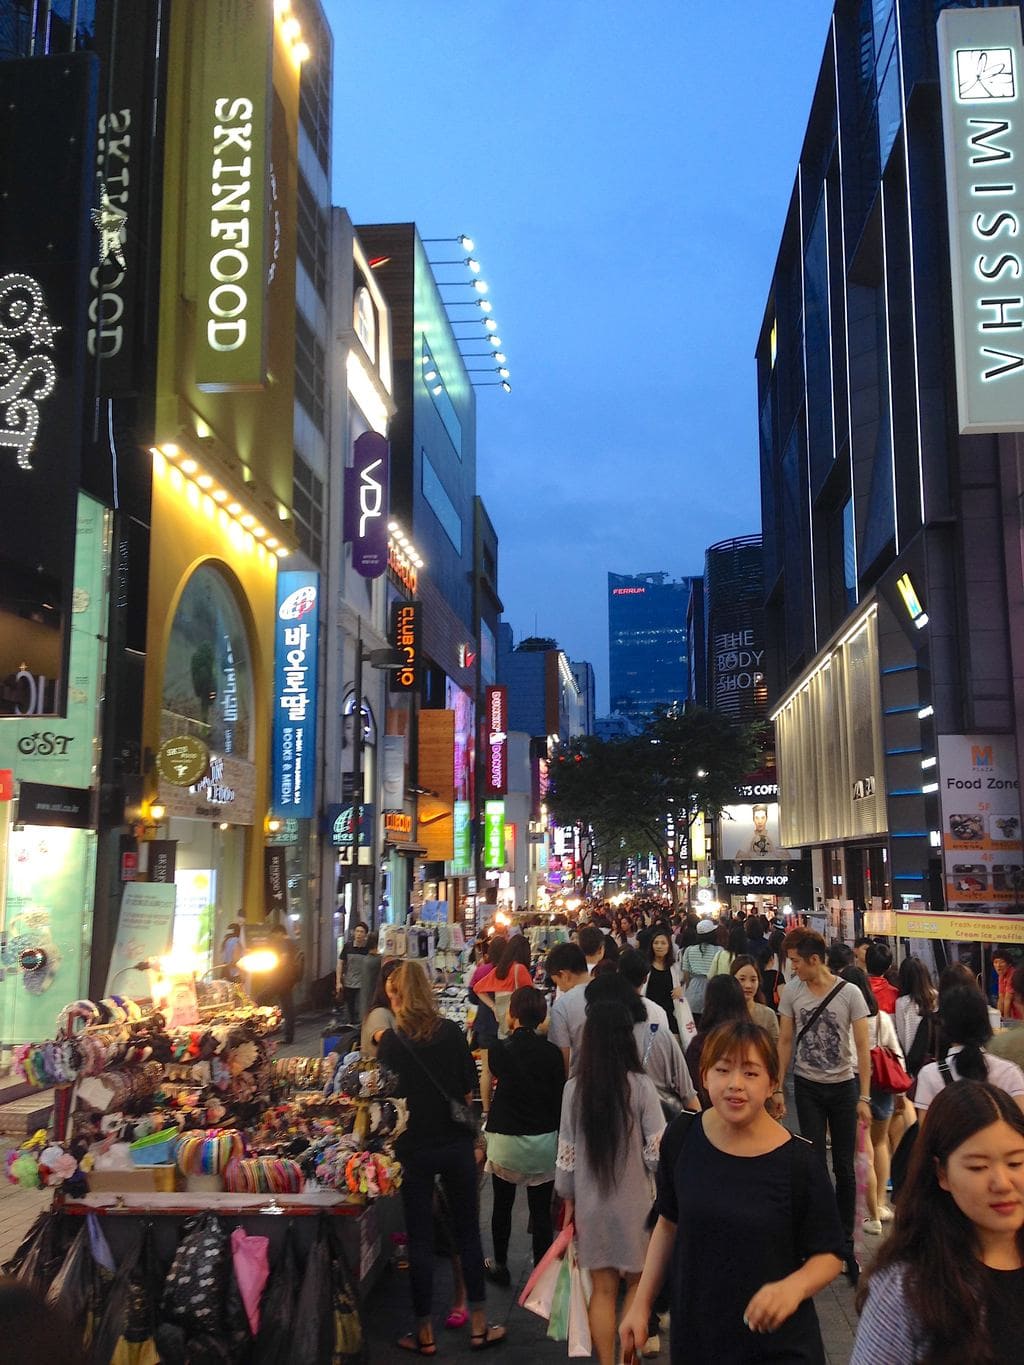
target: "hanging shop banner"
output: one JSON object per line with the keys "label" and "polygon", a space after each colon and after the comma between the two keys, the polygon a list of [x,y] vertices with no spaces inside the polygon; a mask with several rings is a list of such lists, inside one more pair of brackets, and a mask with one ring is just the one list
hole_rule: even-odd
{"label": "hanging shop banner", "polygon": [[454,808],[454,851],[451,864],[451,875],[456,876],[466,876],[472,871],[471,809],[469,801],[456,800]]}
{"label": "hanging shop banner", "polygon": [[450,860],[454,854],[454,764],[455,714],[448,710],[422,710],[419,715],[418,775],[421,792],[418,803],[417,841],[426,849],[424,857],[432,861]]}
{"label": "hanging shop banner", "polygon": [[399,811],[389,811],[383,813],[383,827],[385,838],[388,842],[394,843],[407,842],[411,840],[413,827],[413,818],[411,814]]}
{"label": "hanging shop banner", "polygon": [[961,915],[999,913],[1011,908],[1024,913],[1024,863],[1019,786],[1013,735],[939,735],[938,740],[938,765],[941,805],[946,909]]}
{"label": "hanging shop banner", "polygon": [[400,812],[404,809],[405,791],[405,736],[386,734],[382,742],[382,809],[386,812]]}
{"label": "hanging shop banner", "polygon": [[[66,693],[66,715],[62,718],[45,718],[39,711],[56,680],[22,670],[8,675],[5,681],[15,687],[15,713],[0,720],[0,766],[11,769],[19,779],[82,788],[94,785],[100,684],[105,657],[107,513],[99,503],[84,495],[79,495],[78,507],[71,617],[71,636]],[[22,621],[20,634],[24,635],[29,623]]]}
{"label": "hanging shop banner", "polygon": [[18,801],[18,822],[27,825],[41,825],[83,829],[93,826],[93,790],[81,789],[22,781]]}
{"label": "hanging shop banner", "polygon": [[1020,168],[1024,153],[1024,68],[1019,7],[1009,5],[986,8],[943,9],[937,21],[949,232],[959,429],[962,434],[1024,430],[1024,254],[1018,242],[1024,218],[1024,183]]}
{"label": "hanging shop banner", "polygon": [[503,800],[487,800],[484,804],[484,865],[486,869],[504,868],[505,864],[505,804]]}
{"label": "hanging shop banner", "polygon": [[420,659],[422,645],[421,624],[421,604],[417,601],[408,602],[399,600],[392,603],[389,641],[404,657],[403,668],[389,671],[389,686],[391,691],[403,693],[415,690],[418,684]]}
{"label": "hanging shop banner", "polygon": [[188,787],[199,781],[208,770],[210,763],[210,753],[204,742],[197,737],[189,735],[178,735],[165,740],[157,751],[155,761],[159,779],[174,786]]}
{"label": "hanging shop banner", "polygon": [[94,202],[98,64],[93,53],[81,53],[0,63],[0,409],[0,504],[11,513],[4,518],[0,588],[0,714],[64,715],[69,695],[66,674],[84,414],[88,272],[93,260],[90,214]]}
{"label": "hanging shop banner", "polygon": [[[330,804],[326,809],[326,822],[332,846],[351,849],[355,838],[355,807],[351,805]],[[375,809],[372,804],[364,803],[360,808],[359,839],[359,847],[369,847],[373,844]]]}
{"label": "hanging shop banner", "polygon": [[352,545],[353,569],[362,577],[372,579],[381,576],[386,570],[388,562],[388,490],[389,446],[386,438],[375,432],[365,432],[354,442],[354,464],[344,470],[344,540]]}
{"label": "hanging shop banner", "polygon": [[194,98],[195,132],[191,155],[197,221],[192,225],[195,244],[194,283],[196,294],[195,372],[197,387],[207,392],[232,392],[261,389],[266,382],[266,322],[269,238],[271,93],[275,6],[244,0],[205,0],[191,9],[196,27],[193,69],[200,73]]}
{"label": "hanging shop banner", "polygon": [[96,154],[96,207],[93,212],[95,250],[89,278],[90,294],[87,345],[89,355],[99,358],[98,389],[105,398],[139,392],[142,368],[147,352],[143,341],[148,313],[147,286],[154,287],[158,271],[146,270],[151,224],[159,213],[159,175],[150,175],[151,164],[159,158],[159,146],[153,137],[152,111],[157,89],[163,19],[160,5],[120,5],[109,2],[97,6],[95,46],[103,68]]}
{"label": "hanging shop banner", "polygon": [[279,847],[266,847],[264,851],[264,916],[269,917],[283,917],[287,911],[287,892],[286,849]]}
{"label": "hanging shop banner", "polygon": [[505,686],[491,686],[486,689],[485,712],[485,756],[484,791],[487,796],[504,796],[507,791],[508,763],[508,692]]}
{"label": "hanging shop banner", "polygon": [[147,879],[149,883],[170,884],[175,882],[177,840],[150,840],[147,845]]}
{"label": "hanging shop banner", "polygon": [[[895,934],[923,942],[936,939],[958,942],[976,942],[1024,945],[1024,916],[1009,916],[998,914],[969,916],[938,912],[897,911]],[[923,955],[915,949],[915,955]]]}
{"label": "hanging shop banner", "polygon": [[275,669],[271,812],[274,816],[308,818],[314,814],[316,755],[317,666],[319,573],[309,571],[291,571],[278,574],[275,622]]}
{"label": "hanging shop banner", "polygon": [[125,885],[122,897],[117,933],[106,981],[105,996],[115,993],[134,998],[149,996],[149,980],[145,973],[134,970],[134,964],[162,956],[170,952],[176,895],[175,885],[135,882]]}

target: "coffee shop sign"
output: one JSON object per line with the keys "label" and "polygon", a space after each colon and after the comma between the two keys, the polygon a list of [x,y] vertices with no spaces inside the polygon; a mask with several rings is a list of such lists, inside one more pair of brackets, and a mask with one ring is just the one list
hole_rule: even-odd
{"label": "coffee shop sign", "polygon": [[208,773],[188,789],[190,793],[200,797],[210,805],[224,806],[235,801],[236,790],[224,783],[224,768],[223,759],[219,757],[211,757]]}

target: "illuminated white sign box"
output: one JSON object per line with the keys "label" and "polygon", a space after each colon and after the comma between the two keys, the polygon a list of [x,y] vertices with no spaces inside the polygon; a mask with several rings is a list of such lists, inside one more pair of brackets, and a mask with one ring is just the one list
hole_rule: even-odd
{"label": "illuminated white sign box", "polygon": [[1016,6],[987,9],[945,9],[938,18],[938,33],[950,247],[959,425],[961,434],[1024,430],[1024,129],[1024,68],[1019,11]]}

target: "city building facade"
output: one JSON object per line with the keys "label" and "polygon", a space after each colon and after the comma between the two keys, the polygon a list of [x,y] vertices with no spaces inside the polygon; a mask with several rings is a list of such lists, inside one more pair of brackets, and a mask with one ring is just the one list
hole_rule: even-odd
{"label": "city building facade", "polygon": [[640,728],[660,708],[683,706],[689,694],[689,668],[687,614],[692,585],[691,578],[671,579],[666,572],[631,575],[608,573],[610,712],[624,714]]}

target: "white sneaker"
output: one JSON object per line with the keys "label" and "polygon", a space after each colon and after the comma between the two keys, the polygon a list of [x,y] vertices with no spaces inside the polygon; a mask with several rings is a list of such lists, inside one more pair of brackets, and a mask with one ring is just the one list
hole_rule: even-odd
{"label": "white sneaker", "polygon": [[865,1233],[869,1235],[880,1235],[882,1230],[882,1222],[878,1219],[871,1219],[869,1218],[864,1220],[862,1225]]}
{"label": "white sneaker", "polygon": [[642,1356],[647,1359],[655,1358],[660,1354],[661,1350],[660,1339],[659,1335],[655,1334],[647,1338],[642,1350]]}
{"label": "white sneaker", "polygon": [[670,1325],[670,1315],[668,1311],[658,1314],[658,1319],[659,1327],[662,1332],[668,1332]]}
{"label": "white sneaker", "polygon": [[883,1223],[891,1222],[894,1218],[894,1212],[892,1208],[888,1206],[879,1207],[879,1220]]}

